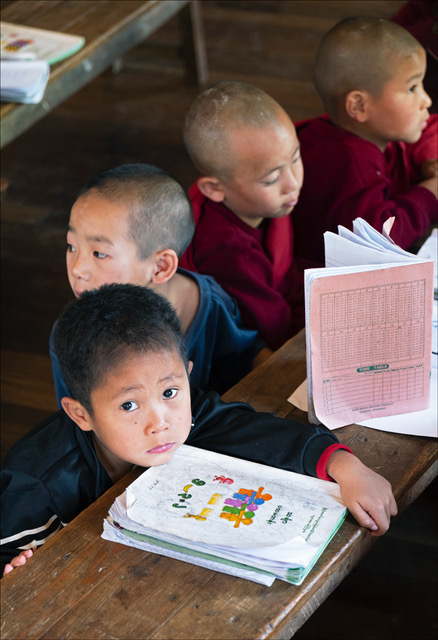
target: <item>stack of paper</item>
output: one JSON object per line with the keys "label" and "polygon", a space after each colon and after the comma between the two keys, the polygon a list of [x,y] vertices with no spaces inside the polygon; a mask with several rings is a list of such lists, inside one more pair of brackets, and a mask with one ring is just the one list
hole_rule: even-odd
{"label": "stack of paper", "polygon": [[72,55],[84,45],[85,41],[84,37],[4,22],[1,22],[1,102],[38,103],[42,100],[49,77],[49,66]]}
{"label": "stack of paper", "polygon": [[337,484],[183,445],[168,464],[148,469],[116,499],[104,524],[103,538],[271,586],[276,577],[294,584],[301,584],[345,518],[346,509],[342,502]]}
{"label": "stack of paper", "polygon": [[49,77],[49,64],[44,60],[22,62],[16,61],[2,60],[0,65],[1,77],[0,81],[2,102],[38,103],[42,100]]}

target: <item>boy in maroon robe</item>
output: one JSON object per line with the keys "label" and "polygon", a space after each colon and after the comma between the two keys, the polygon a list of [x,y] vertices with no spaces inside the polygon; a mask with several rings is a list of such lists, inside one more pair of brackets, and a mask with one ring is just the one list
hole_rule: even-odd
{"label": "boy in maroon robe", "polygon": [[196,225],[194,238],[179,263],[185,268],[213,276],[229,294],[237,300],[244,324],[258,331],[272,349],[277,348],[304,326],[303,282],[293,263],[293,234],[290,215],[297,202],[303,179],[303,170],[298,139],[291,119],[277,102],[260,89],[242,82],[220,82],[199,95],[189,109],[184,126],[184,138],[189,153],[201,176],[189,192],[193,207]]}
{"label": "boy in maroon robe", "polygon": [[336,232],[339,224],[352,229],[352,221],[360,216],[381,232],[383,224],[390,217],[396,217],[391,232],[392,239],[404,249],[409,249],[437,220],[437,115],[429,115],[431,99],[422,87],[427,65],[425,50],[409,32],[393,22],[378,18],[363,17],[344,20],[327,33],[320,44],[315,66],[315,83],[328,114],[296,125],[305,169],[305,178],[299,201],[293,215],[295,239],[295,258],[302,267],[324,266],[324,250],[323,233],[328,230]]}

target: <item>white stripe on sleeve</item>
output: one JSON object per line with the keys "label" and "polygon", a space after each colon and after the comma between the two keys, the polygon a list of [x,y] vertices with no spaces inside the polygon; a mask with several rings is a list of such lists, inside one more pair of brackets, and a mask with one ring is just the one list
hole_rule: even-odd
{"label": "white stripe on sleeve", "polygon": [[45,530],[49,528],[50,526],[58,516],[55,514],[49,519],[47,523],[39,527],[33,529],[25,530],[21,532],[0,540],[0,544],[6,544],[22,538],[28,535],[36,534]]}

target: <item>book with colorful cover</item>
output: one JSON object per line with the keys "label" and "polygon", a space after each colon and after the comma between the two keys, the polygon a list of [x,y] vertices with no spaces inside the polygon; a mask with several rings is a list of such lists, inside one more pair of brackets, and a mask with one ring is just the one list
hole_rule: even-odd
{"label": "book with colorful cover", "polygon": [[4,59],[25,61],[26,60],[44,60],[50,65],[60,61],[72,55],[82,48],[85,42],[85,38],[81,36],[31,27],[5,22],[0,22],[1,36],[1,58]]}
{"label": "book with colorful cover", "polygon": [[275,578],[294,584],[301,584],[344,520],[347,512],[337,484],[252,462],[188,446],[182,445],[168,464],[148,469],[115,500],[104,523],[103,538],[271,586]]}

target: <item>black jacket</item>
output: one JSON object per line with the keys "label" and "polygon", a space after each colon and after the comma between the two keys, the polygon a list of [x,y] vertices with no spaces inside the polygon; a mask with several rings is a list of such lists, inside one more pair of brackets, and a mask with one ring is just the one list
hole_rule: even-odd
{"label": "black jacket", "polygon": [[[5,564],[31,543],[39,546],[93,502],[112,485],[112,481],[95,454],[92,432],[82,432],[63,411],[59,411],[29,431],[10,451],[2,464],[1,479],[1,575]],[[190,445],[296,472],[315,476],[318,460],[327,447],[338,442],[336,437],[324,427],[315,427],[276,417],[270,414],[256,412],[248,405],[241,403],[224,403],[216,393],[205,394],[195,389],[192,393],[192,412],[195,423],[186,442]]]}

